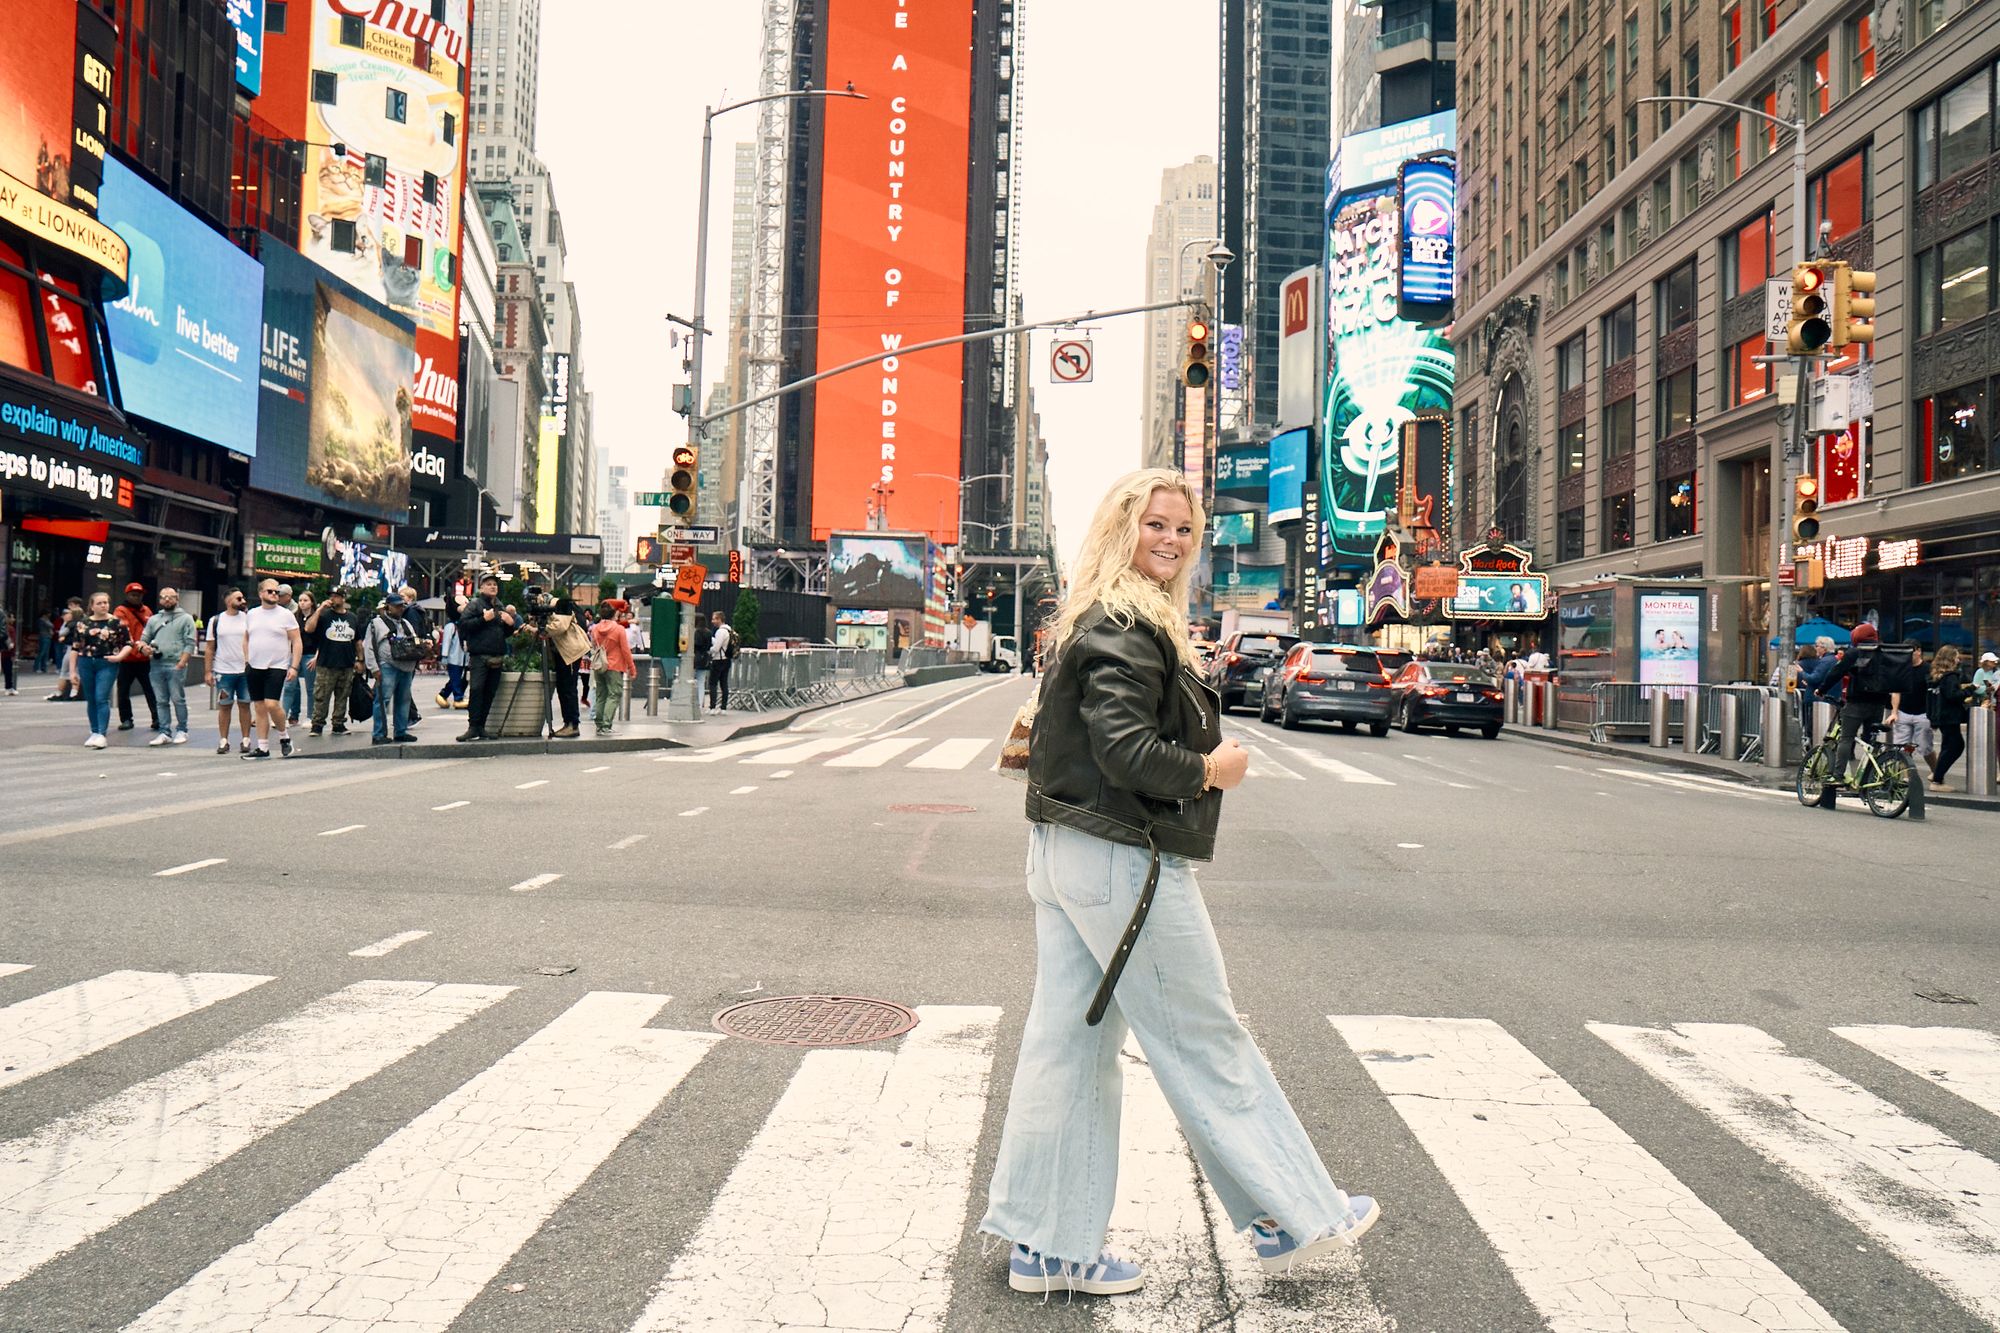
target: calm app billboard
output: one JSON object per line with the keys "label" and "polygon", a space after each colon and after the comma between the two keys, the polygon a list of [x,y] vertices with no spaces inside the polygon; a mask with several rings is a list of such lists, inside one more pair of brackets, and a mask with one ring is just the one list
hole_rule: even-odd
{"label": "calm app billboard", "polygon": [[99,215],[129,246],[127,295],[106,307],[105,315],[125,410],[249,456],[257,453],[257,354],[263,295],[262,266],[114,158],[106,158]]}

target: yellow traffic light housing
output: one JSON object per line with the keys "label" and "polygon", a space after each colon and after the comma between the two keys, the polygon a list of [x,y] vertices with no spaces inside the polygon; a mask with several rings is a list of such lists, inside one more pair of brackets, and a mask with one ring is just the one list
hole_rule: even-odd
{"label": "yellow traffic light housing", "polygon": [[1844,263],[1835,265],[1832,305],[1832,347],[1838,349],[1853,343],[1872,343],[1875,336],[1873,320],[1877,308],[1873,294],[1876,290],[1877,276],[1874,272],[1855,270]]}
{"label": "yellow traffic light housing", "polygon": [[692,518],[695,510],[698,468],[698,452],[692,444],[684,444],[673,449],[672,466],[668,479],[670,495],[668,507],[675,516],[684,519]]}
{"label": "yellow traffic light housing", "polygon": [[1210,358],[1210,328],[1206,320],[1198,316],[1188,322],[1186,330],[1186,347],[1182,369],[1183,383],[1190,388],[1204,388],[1211,379]]}
{"label": "yellow traffic light housing", "polygon": [[1792,314],[1787,326],[1787,352],[1793,356],[1821,352],[1833,338],[1834,326],[1829,316],[1833,266],[1829,263],[1803,263],[1794,266],[1792,280]]}
{"label": "yellow traffic light housing", "polygon": [[1816,539],[1820,530],[1820,522],[1817,516],[1819,505],[1819,486],[1815,477],[1802,475],[1795,480],[1795,505],[1793,519],[1793,532],[1795,543],[1809,543]]}

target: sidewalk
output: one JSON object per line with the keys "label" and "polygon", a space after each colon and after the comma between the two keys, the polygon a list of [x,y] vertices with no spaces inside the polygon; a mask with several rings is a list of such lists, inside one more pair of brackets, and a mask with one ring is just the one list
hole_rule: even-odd
{"label": "sidewalk", "polygon": [[[617,721],[611,738],[593,736],[588,709],[580,710],[583,735],[573,739],[531,737],[460,743],[455,738],[466,729],[466,713],[438,707],[436,697],[445,677],[429,673],[418,677],[416,743],[372,746],[370,722],[349,722],[349,735],[311,737],[306,719],[292,727],[296,758],[402,760],[552,753],[607,753],[714,745],[738,737],[783,729],[802,714],[872,696],[858,695],[795,708],[709,712],[697,724],[666,722],[667,699],[661,698],[659,717],[646,716],[643,699],[633,701],[631,719]],[[86,732],[82,703],[45,701],[55,688],[56,676],[21,674],[18,696],[0,698],[0,753],[24,748],[80,745]],[[190,740],[185,749],[214,750],[217,718],[205,687],[189,690]],[[109,740],[113,749],[145,747],[152,738],[150,716],[143,697],[133,691],[134,731],[117,732],[115,703]],[[904,680],[892,675],[879,694],[902,689]]]}
{"label": "sidewalk", "polygon": [[[1738,782],[1745,785],[1790,792],[1794,790],[1796,768],[1771,769],[1761,762],[1747,763],[1726,760],[1715,754],[1689,755],[1677,744],[1665,749],[1655,749],[1643,741],[1621,742],[1594,742],[1584,733],[1509,724],[1502,729],[1504,735],[1612,759],[1635,762]],[[2000,812],[2000,797],[1973,797],[1960,790],[1944,793],[1925,791],[1926,806]],[[1952,780],[1963,782],[1963,759]]]}

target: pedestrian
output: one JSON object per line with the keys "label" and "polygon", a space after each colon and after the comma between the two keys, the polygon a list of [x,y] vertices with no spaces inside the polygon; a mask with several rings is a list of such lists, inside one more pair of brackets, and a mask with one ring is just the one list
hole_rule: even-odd
{"label": "pedestrian", "polygon": [[316,644],[313,693],[310,708],[310,736],[320,736],[331,712],[333,736],[347,735],[349,700],[357,667],[360,638],[364,628],[361,616],[348,607],[346,588],[337,585],[328,592],[326,600],[313,608],[302,629]]}
{"label": "pedestrian", "polygon": [[[116,688],[120,731],[134,729],[133,711],[130,694],[132,685],[137,682],[144,694],[151,718],[151,729],[156,733],[163,729],[147,661],[136,650],[119,660]],[[152,611],[145,603],[143,584],[131,582],[124,589],[124,600],[113,612],[126,628],[129,644],[137,645]]]}
{"label": "pedestrian", "polygon": [[1930,714],[1932,710],[1930,672],[1921,646],[1912,644],[1911,660],[1904,672],[1898,695],[1897,710],[1892,720],[1891,744],[1907,748],[1905,752],[1921,757],[1926,768],[1933,765],[1936,741]]}
{"label": "pedestrian", "polygon": [[77,627],[85,615],[84,602],[80,597],[70,597],[67,602],[61,621],[55,633],[54,657],[58,676],[57,690],[46,697],[46,701],[81,701],[82,695],[72,687],[75,674],[72,658],[74,637]]}
{"label": "pedestrian", "polygon": [[695,628],[692,646],[695,681],[695,694],[697,698],[711,698],[711,707],[713,707],[709,673],[713,662],[712,653],[714,634],[713,624],[699,622]]}
{"label": "pedestrian", "polygon": [[548,645],[556,698],[563,720],[563,727],[550,731],[553,738],[574,738],[580,736],[577,691],[579,668],[592,649],[591,635],[577,622],[577,609],[571,598],[558,598],[543,630]]}
{"label": "pedestrian", "polygon": [[729,706],[729,682],[731,667],[739,649],[739,640],[733,628],[725,621],[721,612],[712,612],[712,628],[709,652],[709,672],[707,686],[708,707],[725,711]]}
{"label": "pedestrian", "polygon": [[1979,659],[1978,669],[1973,673],[1970,684],[1977,703],[1983,707],[1991,707],[1995,701],[1996,690],[2000,690],[2000,655],[1986,650]]}
{"label": "pedestrian", "polygon": [[456,739],[461,742],[486,740],[488,718],[507,658],[509,638],[520,625],[518,614],[500,604],[500,583],[496,576],[489,574],[481,577],[478,595],[470,599],[458,620],[470,666],[467,730]]}
{"label": "pedestrian", "polygon": [[1785,674],[1782,687],[1792,701],[1800,720],[1802,734],[1811,734],[1811,711],[1820,659],[1819,651],[1815,645],[1806,644],[1798,647],[1795,661]]}
{"label": "pedestrian", "polygon": [[158,699],[164,726],[150,742],[151,746],[187,744],[189,716],[186,695],[186,668],[194,653],[198,635],[193,616],[181,606],[177,589],[163,586],[159,593],[160,608],[147,622],[141,637],[141,647],[148,658],[153,696]]}
{"label": "pedestrian", "polygon": [[218,755],[228,755],[232,707],[238,716],[241,754],[248,756],[251,749],[251,708],[247,677],[248,621],[246,596],[240,588],[231,587],[224,593],[224,612],[210,620],[204,640],[204,678],[213,693],[218,712]]}
{"label": "pedestrian", "polygon": [[9,697],[17,694],[15,672],[15,659],[17,647],[16,621],[4,608],[0,608],[0,686]]}
{"label": "pedestrian", "polygon": [[[405,601],[404,618],[419,641],[428,648],[435,646],[427,612],[419,605],[417,591],[414,586],[405,584],[398,590]],[[414,679],[421,666],[420,661],[412,665],[412,695],[408,715],[408,723],[412,729],[421,718],[416,704]]]}
{"label": "pedestrian", "polygon": [[291,757],[293,747],[282,699],[285,684],[296,678],[303,650],[299,626],[293,611],[282,604],[281,584],[267,578],[258,585],[260,604],[249,611],[245,675],[257,734],[256,743],[245,759],[269,759],[269,733],[277,731],[281,756]]}
{"label": "pedestrian", "polygon": [[1950,769],[1965,750],[1963,730],[1969,719],[1968,706],[1970,687],[1962,668],[1961,655],[1957,647],[1946,645],[1939,649],[1932,663],[1930,689],[1934,718],[1939,734],[1937,758],[1931,773],[1931,790],[1939,792],[1950,791],[1945,781]]}
{"label": "pedestrian", "polygon": [[421,660],[422,643],[405,617],[407,600],[399,593],[388,596],[366,628],[364,649],[365,665],[377,681],[372,736],[372,744],[411,743],[418,739],[409,729],[410,694],[417,664]]}
{"label": "pedestrian", "polygon": [[1235,1009],[1193,864],[1211,859],[1223,796],[1247,774],[1248,752],[1221,734],[1218,700],[1202,682],[1188,637],[1188,591],[1203,529],[1199,494],[1176,469],[1133,472],[1113,485],[1093,516],[1053,637],[1055,657],[1041,688],[1029,760],[1027,885],[1036,916],[1037,974],[981,1231],[1012,1243],[1008,1282],[1015,1291],[1111,1294],[1138,1289],[1144,1279],[1138,1266],[1103,1249],[1117,1181],[1122,1048],[1129,1026],[1235,1228],[1248,1230],[1266,1271],[1285,1271],[1297,1262],[1356,1242],[1381,1216],[1375,1200],[1337,1189]]}
{"label": "pedestrian", "polygon": [[637,674],[626,627],[620,622],[616,607],[605,603],[598,608],[598,621],[591,631],[592,647],[590,657],[594,703],[592,712],[598,737],[609,736],[626,681]]}
{"label": "pedestrian", "polygon": [[49,671],[55,662],[55,626],[48,612],[40,612],[36,619],[37,638],[33,672],[38,675]]}
{"label": "pedestrian", "polygon": [[310,589],[299,591],[291,609],[299,623],[302,652],[298,677],[286,683],[283,695],[283,703],[288,725],[298,724],[303,716],[309,719],[313,712],[318,641],[316,633],[306,628],[316,608]]}
{"label": "pedestrian", "polygon": [[439,708],[463,710],[466,706],[467,666],[469,659],[464,644],[464,639],[455,615],[448,615],[444,620],[440,644],[440,660],[444,666],[447,678],[444,687],[435,697]]}
{"label": "pedestrian", "polygon": [[85,617],[78,621],[73,634],[71,666],[73,684],[86,703],[89,734],[84,744],[90,749],[106,749],[113,682],[119,678],[121,666],[136,654],[125,619],[114,615],[106,591],[92,594]]}

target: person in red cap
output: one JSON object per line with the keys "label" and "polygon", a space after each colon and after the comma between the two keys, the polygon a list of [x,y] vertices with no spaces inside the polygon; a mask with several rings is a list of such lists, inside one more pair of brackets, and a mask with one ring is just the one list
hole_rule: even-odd
{"label": "person in red cap", "polygon": [[1881,724],[1885,710],[1898,709],[1905,666],[1891,660],[1881,645],[1875,624],[1864,622],[1853,627],[1848,652],[1826,676],[1821,687],[1822,695],[1843,681],[1847,681],[1846,696],[1838,715],[1840,734],[1833,767],[1817,804],[1829,810],[1835,807],[1837,785],[1847,783],[1857,740],[1864,730]]}
{"label": "person in red cap", "polygon": [[[118,730],[125,731],[134,729],[131,688],[135,681],[141,688],[150,712],[152,730],[157,733],[162,731],[158,702],[151,679],[149,658],[136,652],[131,656],[117,663],[116,698],[120,720]],[[137,581],[125,585],[123,602],[112,613],[124,624],[131,644],[140,645],[144,628],[153,611],[145,604],[145,587]]]}

